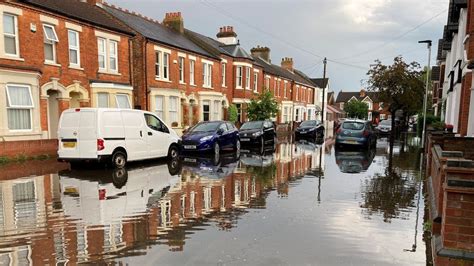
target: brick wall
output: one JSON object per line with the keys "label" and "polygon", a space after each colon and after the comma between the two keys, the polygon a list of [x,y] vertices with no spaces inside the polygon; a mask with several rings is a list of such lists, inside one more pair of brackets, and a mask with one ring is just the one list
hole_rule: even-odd
{"label": "brick wall", "polygon": [[458,132],[461,136],[465,136],[467,135],[469,116],[470,100],[471,92],[472,76],[472,72],[469,72],[464,76],[462,81],[461,96],[460,100],[461,99],[459,111],[459,115]]}
{"label": "brick wall", "polygon": [[53,139],[48,140],[42,140],[20,141],[16,141],[0,142],[0,157],[6,157],[13,158],[18,155],[22,155],[33,156],[43,155],[56,156],[57,154],[57,140]]}

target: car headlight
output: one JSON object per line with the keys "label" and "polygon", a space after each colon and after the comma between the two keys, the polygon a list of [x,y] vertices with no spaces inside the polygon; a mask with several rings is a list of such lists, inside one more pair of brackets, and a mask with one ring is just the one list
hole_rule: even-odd
{"label": "car headlight", "polygon": [[253,137],[257,137],[263,134],[262,133],[261,131],[258,132],[256,132],[252,134]]}
{"label": "car headlight", "polygon": [[316,130],[316,128],[312,128],[308,129],[308,133],[309,132]]}
{"label": "car headlight", "polygon": [[206,136],[201,138],[200,141],[202,142],[207,141],[213,138],[213,137],[211,134],[210,136]]}

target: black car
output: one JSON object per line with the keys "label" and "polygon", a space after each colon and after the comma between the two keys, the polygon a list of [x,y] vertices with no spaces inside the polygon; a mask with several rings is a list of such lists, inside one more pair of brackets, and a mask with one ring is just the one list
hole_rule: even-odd
{"label": "black car", "polygon": [[312,140],[324,138],[324,127],[322,123],[320,121],[316,120],[306,120],[308,121],[304,121],[296,128],[295,133],[295,138],[296,140],[303,139],[314,139]]}
{"label": "black car", "polygon": [[272,122],[270,121],[250,121],[252,122],[247,122],[242,125],[239,131],[240,140],[243,145],[259,145],[258,147],[266,146],[264,145],[269,144],[274,144],[276,137],[276,132]]}

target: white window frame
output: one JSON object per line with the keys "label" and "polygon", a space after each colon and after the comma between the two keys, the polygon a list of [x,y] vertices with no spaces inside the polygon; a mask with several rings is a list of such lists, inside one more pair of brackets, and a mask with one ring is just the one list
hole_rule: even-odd
{"label": "white window frame", "polygon": [[185,57],[179,56],[178,58],[179,76],[179,81],[181,84],[185,84]]}
{"label": "white window frame", "polygon": [[277,80],[277,87],[278,97],[281,97],[280,91],[281,87],[281,80]]}
{"label": "white window frame", "polygon": [[[98,63],[99,71],[107,71],[107,39],[100,37],[97,38],[98,56]],[[104,65],[102,68],[100,65],[100,57],[103,56],[103,59]],[[102,42],[103,42],[103,50],[101,52],[99,43]]]}
{"label": "white window frame", "polygon": [[[115,94],[116,106],[116,108],[125,109],[132,109],[132,107],[129,94],[120,93],[116,93],[118,94]],[[118,96],[126,96],[128,101],[128,106],[129,106],[128,108],[120,107],[119,104],[117,95]]]}
{"label": "white window frame", "polygon": [[[45,57],[45,63],[56,64],[57,62],[56,44],[59,42],[56,31],[55,30],[55,26],[53,25],[47,24],[43,24],[43,29],[44,39],[43,44],[46,45],[48,41],[49,42],[48,44],[52,45],[52,54],[53,58],[52,60],[48,59],[46,59],[46,54]],[[52,30],[53,35],[54,35],[51,39],[46,32],[47,32],[47,28]]]}
{"label": "white window frame", "polygon": [[[79,32],[74,30],[68,29],[68,47],[69,55],[68,53],[69,58],[69,62],[70,66],[79,67],[80,67],[81,63],[80,56],[80,47]],[[74,51],[76,51],[77,55],[77,63],[72,63],[71,60],[70,52],[71,50]],[[72,45],[69,36],[71,33],[75,35],[76,36],[77,44]]]}
{"label": "white window frame", "polygon": [[[155,51],[155,78],[161,79],[162,68],[161,70],[162,64],[161,65],[162,60],[162,52],[160,51]],[[158,70],[158,74],[157,72]]]}
{"label": "white window frame", "polygon": [[243,67],[241,66],[237,66],[236,69],[236,88],[239,89],[243,89]]}
{"label": "white window frame", "polygon": [[204,62],[203,63],[203,87],[206,88],[212,88],[212,65],[208,63]]}
{"label": "white window frame", "polygon": [[14,38],[15,42],[15,50],[16,54],[7,53],[5,49],[6,48],[4,44],[4,46],[3,51],[6,56],[19,58],[20,56],[19,46],[18,27],[18,15],[13,14],[4,12],[2,18],[2,23],[4,23],[4,18],[5,16],[9,16],[13,18],[14,28],[14,32],[13,34],[9,33],[5,33],[4,29],[2,27],[3,37],[5,41],[5,37]]}
{"label": "white window frame", "polygon": [[163,72],[162,70],[163,75],[162,79],[168,81],[170,80],[169,72],[170,64],[170,53],[164,52],[162,54],[163,70],[162,68]]}
{"label": "white window frame", "polygon": [[222,63],[221,65],[221,69],[222,75],[221,73],[222,82],[222,86],[225,87],[226,87],[226,69],[227,65],[226,63]]}
{"label": "white window frame", "polygon": [[[180,122],[179,115],[179,97],[175,96],[170,96],[169,99],[168,117],[170,124],[170,125],[174,123],[174,122],[178,123],[178,127]],[[176,109],[174,110],[172,109],[172,105],[171,103],[174,99],[176,104]],[[176,115],[176,121],[173,121],[172,116],[175,115]]]}
{"label": "white window frame", "polygon": [[[97,107],[100,108],[109,108],[110,106],[110,104],[109,93],[105,92],[98,92],[96,98],[97,96]],[[106,107],[100,106],[99,105],[100,102],[99,97],[101,95],[105,95],[107,98],[107,105]]]}
{"label": "white window frame", "polygon": [[[155,112],[160,119],[165,119],[164,116],[164,98],[166,98],[162,95],[155,95]],[[161,100],[161,109],[158,108],[158,98],[162,99]]]}
{"label": "white window frame", "polygon": [[299,86],[296,86],[295,91],[296,89],[296,97],[295,97],[297,102],[298,100],[299,102]]}
{"label": "white window frame", "polygon": [[284,81],[284,88],[283,95],[284,93],[284,98],[287,98],[287,83],[288,82]]}
{"label": "white window frame", "polygon": [[245,67],[246,75],[245,79],[246,81],[245,88],[246,90],[250,90],[250,75],[251,71],[250,67]]}
{"label": "white window frame", "polygon": [[[6,107],[8,113],[8,109],[26,109],[30,110],[30,124],[31,128],[29,129],[9,129],[10,132],[29,132],[33,131],[34,126],[33,125],[33,117],[34,103],[31,88],[30,86],[21,84],[7,84],[5,88],[6,90],[8,107]],[[30,106],[16,105],[11,105],[11,99],[9,91],[9,86],[14,87],[19,87],[28,88],[29,92],[30,100],[31,104]],[[8,114],[7,117],[7,128],[9,123],[8,118]]]}
{"label": "white window frame", "polygon": [[[114,40],[109,40],[109,46],[108,44],[109,51],[108,49],[109,55],[108,61],[109,65],[109,70],[112,72],[117,73],[118,71],[118,42]],[[112,68],[111,63],[110,64],[111,59],[115,59],[115,68]],[[111,53],[110,48],[112,44],[113,48],[114,46],[115,54]]]}
{"label": "white window frame", "polygon": [[265,86],[267,90],[270,90],[270,77],[265,77]]}
{"label": "white window frame", "polygon": [[213,108],[213,112],[214,120],[220,120],[220,101],[218,100],[214,100]]}
{"label": "white window frame", "polygon": [[195,85],[195,64],[196,60],[190,60],[190,85]]}
{"label": "white window frame", "polygon": [[254,87],[254,92],[257,93],[258,91],[258,76],[259,76],[258,72],[254,72],[254,85],[253,83]]}

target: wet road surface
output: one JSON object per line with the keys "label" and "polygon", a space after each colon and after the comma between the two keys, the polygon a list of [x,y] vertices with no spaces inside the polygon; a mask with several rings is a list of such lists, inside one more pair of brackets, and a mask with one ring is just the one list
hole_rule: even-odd
{"label": "wet road surface", "polygon": [[233,154],[202,158],[188,156],[172,163],[165,160],[130,165],[125,169],[116,171],[100,169],[69,170],[68,165],[47,161],[38,161],[0,167],[0,265],[28,265],[115,262],[135,265],[318,265],[426,265],[425,244],[422,238],[424,209],[416,148],[409,145],[395,148],[394,173],[387,173],[387,141],[382,139],[378,143],[376,149],[360,151],[334,148],[330,141],[320,144],[307,142],[281,143],[264,151],[243,151],[240,156]]}

